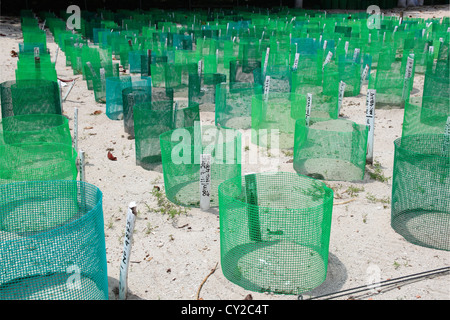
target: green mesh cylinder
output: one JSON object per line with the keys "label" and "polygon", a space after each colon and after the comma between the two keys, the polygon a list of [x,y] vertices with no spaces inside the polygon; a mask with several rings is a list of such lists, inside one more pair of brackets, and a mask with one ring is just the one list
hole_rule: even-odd
{"label": "green mesh cylinder", "polygon": [[294,143],[295,123],[297,119],[305,119],[306,111],[306,98],[304,95],[292,93],[276,93],[253,95],[251,110],[252,124],[252,142],[258,146],[277,149],[293,149]]}
{"label": "green mesh cylinder", "polygon": [[360,61],[355,61],[351,58],[346,58],[340,55],[338,63],[339,75],[339,80],[345,82],[346,84],[344,95],[346,97],[353,97],[359,95],[361,88],[361,79],[362,67]]}
{"label": "green mesh cylinder", "polygon": [[226,82],[226,75],[222,74],[214,73],[204,73],[200,75],[198,73],[194,73],[189,75],[189,82],[188,99],[189,103],[198,103],[202,112],[215,112],[215,104],[216,88],[218,84]]}
{"label": "green mesh cylinder", "polygon": [[199,121],[200,117],[199,104],[193,104],[178,109],[178,104],[173,102],[173,95],[172,91],[167,91],[166,95],[161,91],[158,98],[152,91],[152,101],[139,104],[134,106],[133,111],[135,140],[136,152],[136,164],[150,171],[156,166],[161,164],[161,158],[160,135],[176,128],[187,127],[194,125],[195,121]]}
{"label": "green mesh cylinder", "polygon": [[261,60],[256,60],[250,59],[248,60],[232,60],[228,63],[230,64],[229,79],[230,85],[232,86],[236,83],[244,82],[247,83],[254,83],[254,71],[261,68]]}
{"label": "green mesh cylinder", "polygon": [[122,90],[123,102],[123,109],[124,131],[134,138],[134,121],[133,110],[134,106],[143,103],[147,102],[151,102],[152,93],[151,90],[152,90],[150,86],[136,86],[134,87],[126,88]]}
{"label": "green mesh cylinder", "polygon": [[92,185],[77,181],[60,180],[58,181],[29,181],[0,185],[0,269],[0,300],[108,300],[108,283],[102,202],[102,194],[98,188]]}
{"label": "green mesh cylinder", "polygon": [[190,207],[200,207],[200,160],[201,154],[211,154],[211,176],[210,207],[217,207],[219,202],[218,195],[218,185],[224,181],[241,175],[241,134],[237,130],[212,126],[201,126],[198,124],[190,127],[176,129],[165,133],[160,136],[162,162],[163,168],[165,191],[167,198],[174,203],[180,205]]}
{"label": "green mesh cylinder", "polygon": [[320,181],[292,173],[279,172],[253,174],[226,180],[219,187],[220,236],[221,258],[221,267],[226,278],[233,283],[247,290],[258,292],[271,292],[279,294],[299,294],[310,290],[320,285],[325,279],[327,274],[328,258],[333,200],[333,191]]}
{"label": "green mesh cylinder", "polygon": [[0,145],[0,184],[5,184],[20,181],[43,180],[75,180],[77,177],[77,168],[76,164],[77,154],[71,145],[52,143],[33,142],[35,143],[25,143],[9,145]]}
{"label": "green mesh cylinder", "polygon": [[123,97],[122,93],[124,89],[131,87],[140,86],[151,86],[151,77],[147,77],[135,76],[123,75],[125,76],[112,77],[106,78],[106,114],[110,120],[123,120]]}
{"label": "green mesh cylinder", "polygon": [[51,142],[72,145],[72,139],[69,127],[68,120],[65,116],[53,114],[33,114],[29,115],[15,116],[5,118],[0,120],[0,144],[12,144],[37,142]]}
{"label": "green mesh cylinder", "polygon": [[[444,133],[447,119],[450,115],[450,100],[443,98],[438,99],[442,104],[447,103],[447,110],[440,111],[440,108],[428,108],[424,106],[421,107],[412,103],[406,102],[405,104],[402,128],[402,136],[420,134],[440,134]],[[422,99],[428,99],[430,98],[424,97]]]}
{"label": "green mesh cylinder", "polygon": [[263,93],[261,85],[256,83],[235,83],[233,87],[232,85],[225,83],[216,86],[215,107],[215,124],[224,127],[236,129],[251,129],[251,108],[253,96]]}
{"label": "green mesh cylinder", "polygon": [[357,124],[351,121],[343,119],[311,119],[308,126],[304,120],[298,120],[296,123],[294,153],[293,160],[294,168],[297,173],[323,180],[355,181],[364,179],[366,159],[368,132],[368,126]]}
{"label": "green mesh cylinder", "polygon": [[450,251],[450,239],[449,235],[450,219],[450,139],[448,135],[440,134],[420,134],[405,136],[394,141],[395,148],[392,190],[391,213],[391,227],[409,242],[420,246]]}
{"label": "green mesh cylinder", "polygon": [[21,80],[19,81],[9,81],[3,82],[0,86],[2,118],[4,118],[16,115],[37,114],[62,114],[60,92],[57,82],[45,80]]}

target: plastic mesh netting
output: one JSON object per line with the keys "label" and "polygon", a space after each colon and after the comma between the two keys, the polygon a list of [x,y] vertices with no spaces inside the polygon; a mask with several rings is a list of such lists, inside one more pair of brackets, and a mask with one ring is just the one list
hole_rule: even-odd
{"label": "plastic mesh netting", "polygon": [[72,145],[72,139],[69,127],[68,120],[65,116],[54,114],[29,114],[31,115],[12,116],[0,120],[0,144],[11,144],[36,142],[51,142]]}
{"label": "plastic mesh netting", "polygon": [[215,125],[237,129],[251,129],[251,110],[252,100],[254,95],[262,94],[262,87],[260,84],[248,83],[235,83],[233,87],[225,83],[216,86],[215,113]]}
{"label": "plastic mesh netting", "polygon": [[277,149],[291,149],[294,145],[295,123],[297,119],[305,119],[306,111],[306,99],[305,95],[290,93],[280,93],[276,92],[274,93],[254,95],[252,101],[251,109],[252,119],[252,142],[258,146]]}
{"label": "plastic mesh netting", "polygon": [[448,231],[450,227],[450,178],[450,139],[448,135],[440,134],[418,134],[406,136],[395,140],[395,153],[393,175],[391,211],[391,225],[393,229],[411,243],[426,247],[450,251],[450,239]]}
{"label": "plastic mesh netting", "polygon": [[253,174],[227,180],[219,186],[221,253],[221,264],[224,275],[230,281],[248,290],[260,292],[272,292],[282,294],[298,294],[312,289],[320,285],[326,279],[333,201],[333,191],[320,181],[292,173],[278,172]]}
{"label": "plastic mesh netting", "polygon": [[10,183],[20,181],[43,180],[75,180],[77,177],[77,168],[76,164],[77,154],[71,145],[57,143],[39,142],[32,143],[10,144],[0,145],[0,184]]}
{"label": "plastic mesh netting", "polygon": [[360,125],[348,120],[342,119],[311,119],[308,126],[304,120],[298,120],[296,123],[295,134],[294,157],[294,168],[298,173],[310,176],[317,179],[326,180],[340,180],[344,181],[361,180],[364,178],[366,159],[368,132],[368,127],[364,125]]}
{"label": "plastic mesh netting", "polygon": [[92,185],[77,181],[59,180],[61,181],[30,181],[0,185],[0,258],[0,300],[108,300],[108,285],[102,201],[102,194],[99,189]]}
{"label": "plastic mesh netting", "polygon": [[178,108],[178,104],[173,102],[173,91],[171,90],[157,94],[155,88],[152,94],[152,101],[139,104],[134,106],[133,112],[136,153],[136,163],[146,169],[151,170],[156,165],[161,164],[161,158],[160,135],[173,129],[178,128],[193,126],[195,122],[200,120],[200,116],[199,105],[194,103],[189,106]]}
{"label": "plastic mesh netting", "polygon": [[61,104],[60,91],[57,82],[45,80],[21,80],[19,81],[9,81],[3,82],[0,86],[1,100],[2,118],[16,115],[35,114],[37,113],[42,114],[48,113],[53,114],[61,114]]}
{"label": "plastic mesh netting", "polygon": [[218,206],[218,200],[217,190],[220,183],[228,179],[241,175],[241,134],[237,130],[212,126],[200,126],[199,123],[193,126],[174,130],[161,134],[160,138],[165,190],[167,198],[174,203],[185,206],[192,207],[199,207],[200,203],[200,158],[201,154],[211,154],[211,183],[210,206]]}

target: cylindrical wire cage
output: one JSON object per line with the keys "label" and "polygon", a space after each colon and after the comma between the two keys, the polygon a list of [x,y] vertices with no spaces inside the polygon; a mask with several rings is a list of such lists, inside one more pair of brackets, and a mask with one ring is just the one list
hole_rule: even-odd
{"label": "cylindrical wire cage", "polygon": [[394,141],[395,148],[392,190],[391,213],[391,227],[409,242],[420,246],[450,251],[450,239],[449,235],[450,223],[450,136],[443,134],[416,134],[401,137]]}
{"label": "cylindrical wire cage", "polygon": [[293,166],[297,173],[313,177],[317,179],[324,180],[355,181],[363,179],[365,173],[366,157],[368,138],[368,127],[365,125],[361,125],[349,120],[341,119],[313,119],[307,124],[305,120],[301,119],[296,122],[294,151],[293,160]]}
{"label": "cylindrical wire cage", "polygon": [[241,133],[237,130],[212,126],[200,126],[200,123],[193,126],[177,129],[161,134],[160,138],[165,190],[168,199],[174,203],[189,207],[200,207],[200,160],[202,154],[211,154],[210,191],[210,207],[218,206],[218,200],[217,189],[220,183],[226,180],[241,175]]}
{"label": "cylindrical wire cage", "polygon": [[305,176],[285,172],[251,174],[230,179],[222,183],[219,188],[221,266],[225,277],[231,282],[248,290],[259,292],[271,292],[279,294],[299,294],[310,290],[320,285],[326,279],[333,201],[333,191],[322,182]]}
{"label": "cylindrical wire cage", "polygon": [[57,143],[37,142],[25,143],[0,145],[0,185],[20,181],[43,180],[75,180],[78,173],[76,159],[77,161],[77,153],[71,145]]}
{"label": "cylindrical wire cage", "polygon": [[12,116],[0,120],[0,144],[12,144],[38,142],[51,142],[72,145],[72,139],[69,126],[68,118],[62,115],[52,114],[31,114],[29,115]]}
{"label": "cylindrical wire cage", "polygon": [[108,300],[108,285],[102,199],[102,193],[97,187],[80,181],[60,180],[56,181],[28,181],[0,185],[0,269],[0,300]]}

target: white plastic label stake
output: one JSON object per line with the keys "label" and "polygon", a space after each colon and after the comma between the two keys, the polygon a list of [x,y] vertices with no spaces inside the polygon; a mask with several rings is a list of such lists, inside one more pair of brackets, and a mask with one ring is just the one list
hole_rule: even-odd
{"label": "white plastic label stake", "polygon": [[85,152],[82,150],[80,150],[79,153],[79,177],[80,181],[85,182]]}
{"label": "white plastic label stake", "polygon": [[327,40],[324,40],[324,42],[323,49],[326,50],[327,44]]}
{"label": "white plastic label stake", "polygon": [[211,179],[211,154],[201,154],[200,157],[200,208],[203,210],[208,210],[210,207],[210,201]]}
{"label": "white plastic label stake", "polygon": [[132,244],[132,239],[136,217],[136,206],[135,202],[131,202],[128,207],[126,225],[123,254],[122,259],[120,266],[119,287],[119,300],[126,300],[127,290],[127,285],[128,269],[130,261],[130,257]]}
{"label": "white plastic label stake", "polygon": [[299,58],[300,54],[299,53],[295,53],[295,56],[293,66],[293,70],[297,70],[298,66]]}
{"label": "white plastic label stake", "polygon": [[368,89],[367,93],[366,108],[366,125],[369,127],[368,138],[367,153],[366,162],[373,164],[373,150],[374,134],[375,112],[375,102],[376,90],[374,89]]}
{"label": "white plastic label stake", "polygon": [[266,72],[267,71],[268,61],[269,57],[270,47],[267,47],[265,59],[264,64],[264,76]]}
{"label": "white plastic label stake", "polygon": [[408,92],[409,86],[409,82],[412,77],[413,68],[414,62],[414,55],[412,54],[411,53],[409,57],[408,55],[405,73],[404,83],[402,95],[402,100],[406,100],[407,90]]}
{"label": "white plastic label stake", "polygon": [[309,126],[311,113],[312,103],[312,94],[310,93],[307,94],[306,105],[306,122],[307,126]]}
{"label": "white plastic label stake", "polygon": [[199,60],[198,63],[198,74],[200,78],[202,74],[202,60]]}
{"label": "white plastic label stake", "polygon": [[369,66],[367,63],[362,73],[361,79],[361,83],[365,81],[368,73],[369,71]]}
{"label": "white plastic label stake", "polygon": [[359,48],[355,48],[353,57],[353,61],[356,62],[358,58],[360,53],[360,49]]}
{"label": "white plastic label stake", "polygon": [[74,128],[73,126],[74,133],[73,142],[75,151],[76,150],[78,150],[78,108],[75,107],[74,110]]}
{"label": "white plastic label stake", "polygon": [[346,83],[342,81],[340,81],[339,86],[338,104],[338,116],[339,118],[340,111],[342,104],[344,96],[345,91]]}
{"label": "white plastic label stake", "polygon": [[344,47],[345,52],[347,55],[349,46],[349,41],[346,41]]}
{"label": "white plastic label stake", "polygon": [[332,57],[332,55],[333,55],[331,51],[329,51],[323,64],[322,69],[323,70],[326,64],[327,64],[331,61]]}
{"label": "white plastic label stake", "polygon": [[264,97],[267,102],[269,94],[270,88],[270,76],[266,76],[264,84]]}

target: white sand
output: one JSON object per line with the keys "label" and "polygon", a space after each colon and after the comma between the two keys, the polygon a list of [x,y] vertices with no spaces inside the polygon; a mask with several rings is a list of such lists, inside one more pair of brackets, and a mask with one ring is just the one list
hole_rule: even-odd
{"label": "white sand", "polygon": [[[251,292],[233,284],[225,278],[220,267],[219,210],[215,208],[205,212],[195,208],[174,220],[160,214],[147,211],[146,204],[155,208],[157,200],[150,194],[154,185],[163,186],[163,176],[161,170],[147,171],[136,165],[134,140],[129,140],[124,131],[123,122],[108,119],[105,114],[105,106],[95,102],[93,91],[89,91],[80,75],[74,76],[71,68],[65,66],[65,55],[60,50],[56,66],[59,77],[63,79],[78,79],[64,105],[64,114],[69,117],[71,130],[73,125],[74,108],[79,108],[79,148],[85,151],[87,163],[86,170],[86,180],[100,188],[103,194],[103,204],[105,227],[110,299],[118,299],[117,293],[120,263],[122,255],[127,206],[132,200],[137,203],[138,216],[136,220],[128,279],[129,290],[127,299],[195,299],[199,286],[218,261],[218,270],[209,277],[202,287],[200,297],[206,300],[219,299],[242,299],[250,292],[254,299],[298,299],[295,295],[275,295]],[[390,198],[392,179],[384,183],[372,180],[367,175],[362,182],[327,182],[335,191],[327,279],[318,287],[305,295],[318,295],[365,285],[376,276],[381,281],[450,265],[450,253],[410,244],[390,227],[390,205],[379,201],[373,203],[367,199],[368,194],[379,199]],[[400,136],[403,113],[402,109],[376,110],[376,121],[374,145],[374,160],[379,163],[385,176],[392,177],[394,149],[393,141]],[[445,300],[450,298],[450,275],[442,276],[399,285],[370,296],[374,300],[400,299],[405,300]],[[10,56],[10,50],[19,51],[19,44],[22,40],[19,21],[2,18],[1,32],[7,36],[0,38],[0,81],[13,80],[17,59]],[[344,98],[341,113],[343,117],[364,124],[367,83],[362,88],[360,96]],[[404,14],[416,17],[438,17],[449,15],[448,6],[409,8]],[[292,156],[280,152],[279,165],[274,169],[293,172]],[[243,163],[243,173],[266,171],[268,167]],[[412,96],[419,96],[423,85],[423,75],[416,75],[414,88],[419,90]],[[350,185],[365,189],[352,197],[349,192],[345,192]],[[48,36],[48,46],[54,59],[56,48],[53,37]],[[107,160],[107,149],[111,150],[117,161]],[[97,110],[103,111],[101,115],[92,115]],[[62,88],[64,95],[69,86]],[[242,157],[248,157],[248,151]]]}

